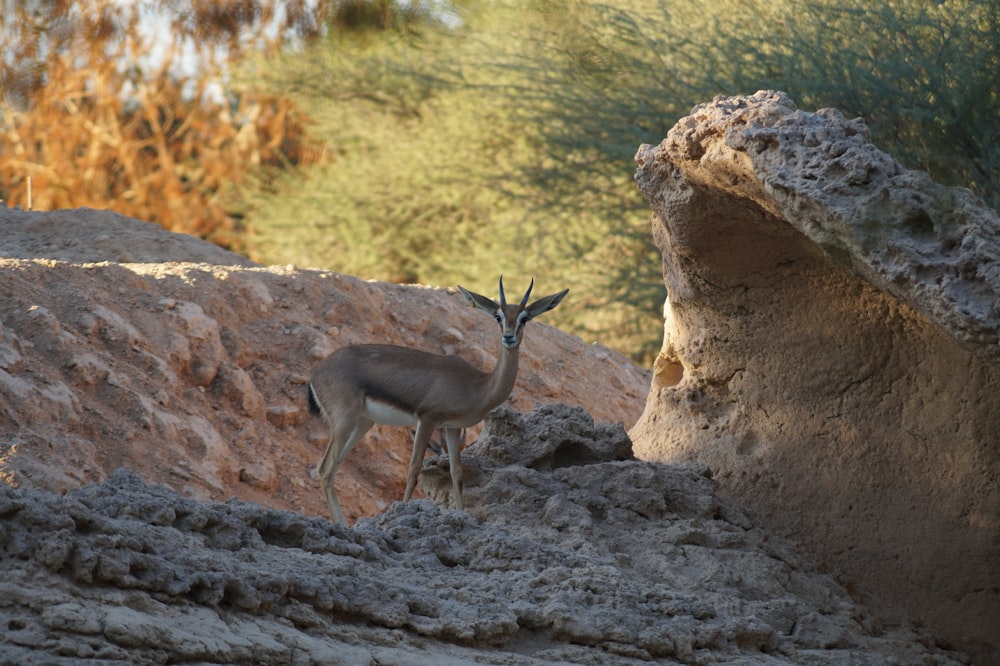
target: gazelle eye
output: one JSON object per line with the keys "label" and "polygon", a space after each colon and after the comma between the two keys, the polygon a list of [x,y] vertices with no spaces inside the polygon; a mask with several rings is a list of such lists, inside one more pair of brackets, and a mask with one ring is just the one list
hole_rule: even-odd
{"label": "gazelle eye", "polygon": [[501,315],[497,314],[496,316],[495,314],[495,319],[497,322],[502,324],[503,322],[503,318]]}

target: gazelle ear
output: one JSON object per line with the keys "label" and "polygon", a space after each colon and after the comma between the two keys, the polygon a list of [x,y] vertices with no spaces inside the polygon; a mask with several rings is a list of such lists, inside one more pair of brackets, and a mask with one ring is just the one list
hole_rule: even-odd
{"label": "gazelle ear", "polygon": [[528,315],[530,319],[556,308],[568,293],[569,288],[562,291],[539,299],[527,307],[525,311]]}
{"label": "gazelle ear", "polygon": [[458,284],[458,288],[466,298],[474,307],[482,309],[492,314],[496,312],[500,309],[500,305],[488,297],[469,291]]}

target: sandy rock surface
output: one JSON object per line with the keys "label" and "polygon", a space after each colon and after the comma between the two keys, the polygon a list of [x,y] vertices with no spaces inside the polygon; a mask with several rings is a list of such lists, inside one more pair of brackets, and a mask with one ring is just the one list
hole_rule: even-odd
{"label": "sandy rock surface", "polygon": [[1000,219],[966,190],[937,186],[923,173],[908,171],[872,144],[864,123],[833,111],[801,112],[784,93],[761,92],[749,97],[719,98],[680,120],[661,144],[639,148],[636,181],[652,205],[654,236],[662,251],[668,295],[664,338],[644,416],[630,432],[639,458],[661,461],[699,461],[713,469],[722,493],[752,509],[767,528],[801,543],[811,558],[841,575],[879,618],[919,622],[949,644],[972,651],[981,664],[1000,663],[1000,269]]}
{"label": "sandy rock surface", "polygon": [[[502,407],[487,418],[487,434],[467,451],[467,461],[480,474],[470,485],[471,513],[443,510],[426,500],[393,504],[386,513],[346,529],[322,519],[239,501],[198,502],[125,471],[62,495],[0,485],[0,549],[5,572],[0,584],[0,622],[6,629],[0,649],[12,663],[101,664],[225,663],[230,664],[808,664],[812,665],[959,664],[958,656],[940,651],[909,630],[884,631],[830,576],[819,574],[782,541],[768,536],[741,509],[718,499],[703,466],[675,467],[633,460],[623,427],[595,424],[585,411],[554,404],[523,415]],[[439,476],[429,469],[429,485]]]}
{"label": "sandy rock surface", "polygon": [[[312,471],[329,436],[323,421],[307,412],[306,385],[312,365],[342,345],[366,341],[402,344],[440,353],[458,354],[485,369],[493,368],[499,343],[499,330],[493,319],[470,307],[457,291],[369,282],[326,271],[260,266],[206,242],[102,210],[29,212],[0,207],[0,479],[14,485],[60,491],[103,479],[120,466],[132,469],[148,482],[166,484],[189,498],[223,500],[233,496],[278,508],[325,516],[327,509]],[[509,403],[522,410],[551,401],[585,407],[601,419],[631,425],[640,414],[649,376],[619,353],[546,327],[543,318],[530,324],[522,348],[520,373]],[[376,428],[356,447],[338,473],[337,485],[347,518],[376,514],[402,495],[411,436],[404,428]],[[490,294],[496,285],[465,285]],[[562,307],[572,307],[572,291]]]}
{"label": "sandy rock surface", "polygon": [[[451,497],[446,459],[428,459],[422,478],[425,499],[399,505],[411,438],[403,428],[376,428],[352,453],[338,475],[338,491],[354,530],[331,525],[312,469],[327,441],[326,425],[307,412],[306,385],[312,365],[343,344],[378,341],[458,354],[488,370],[498,347],[496,324],[451,290],[367,282],[327,271],[260,266],[211,245],[105,211],[25,212],[0,208],[0,621],[0,661],[12,663],[495,664],[954,664],[996,661],[1000,591],[998,290],[996,216],[963,191],[940,188],[872,147],[863,124],[833,112],[803,113],[778,92],[698,106],[659,146],[640,149],[637,182],[651,203],[668,286],[664,344],[651,378],[620,355],[533,321],[526,335],[517,387],[464,456],[468,512],[443,511]],[[574,286],[538,284],[540,294]],[[489,294],[493,285],[464,285]]]}

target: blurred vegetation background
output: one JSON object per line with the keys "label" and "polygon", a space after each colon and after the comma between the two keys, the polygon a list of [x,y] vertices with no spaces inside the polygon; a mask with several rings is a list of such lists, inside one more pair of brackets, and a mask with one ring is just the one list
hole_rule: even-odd
{"label": "blurred vegetation background", "polygon": [[994,207],[1000,207],[1000,0],[694,0],[550,1],[340,0],[161,0],[126,4],[107,0],[0,1],[0,200],[25,206],[30,176],[35,209],[81,206],[106,207],[210,240],[263,262],[327,268],[368,278],[472,288],[490,294],[501,271],[511,292],[522,290],[533,275],[542,294],[570,286],[573,305],[553,312],[546,321],[650,363],[660,343],[663,290],[659,257],[648,230],[648,207],[632,183],[633,156],[640,143],[657,143],[691,107],[716,96],[784,89],[805,110],[837,106],[847,117],[864,116],[878,145],[911,168],[928,170],[938,182],[970,188]]}

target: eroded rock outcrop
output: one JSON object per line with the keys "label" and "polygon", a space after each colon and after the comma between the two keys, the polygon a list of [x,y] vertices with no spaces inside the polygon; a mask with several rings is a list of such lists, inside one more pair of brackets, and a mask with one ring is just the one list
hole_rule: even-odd
{"label": "eroded rock outcrop", "polygon": [[968,191],[937,186],[925,174],[906,170],[871,144],[864,122],[846,119],[836,111],[801,112],[784,93],[761,92],[749,97],[722,98],[696,108],[657,146],[642,146],[637,155],[637,184],[650,201],[668,289],[664,340],[644,416],[631,432],[639,458],[663,461],[699,460],[713,470],[724,494],[747,504],[768,527],[803,544],[810,556],[842,575],[882,618],[917,620],[946,641],[974,651],[983,664],[1000,662],[1000,347],[1000,220]]}
{"label": "eroded rock outcrop", "polygon": [[[101,663],[352,664],[381,663],[434,664],[721,664],[959,664],[960,658],[925,644],[909,630],[882,631],[830,576],[818,574],[785,543],[768,535],[739,509],[717,497],[702,465],[669,466],[632,459],[622,426],[596,425],[585,411],[552,404],[523,416],[503,407],[488,418],[485,435],[469,449],[471,513],[442,510],[427,500],[393,504],[384,515],[360,521],[353,531],[316,518],[234,500],[224,503],[197,502],[124,471],[63,495],[0,486],[0,626],[0,652],[10,662],[68,664],[93,659]],[[446,471],[430,468],[427,475],[431,496],[437,480],[448,486]]]}
{"label": "eroded rock outcrop", "polygon": [[[456,291],[370,282],[330,272],[289,267],[263,267],[203,241],[107,211],[87,210],[27,212],[0,207],[0,478],[3,482],[58,491],[101,480],[118,467],[130,467],[147,481],[166,484],[197,500],[234,497],[325,516],[328,512],[317,481],[309,476],[327,441],[326,425],[307,410],[306,385],[312,365],[340,346],[360,342],[388,342],[461,356],[487,370],[494,364],[499,344],[496,323],[468,306]],[[616,352],[534,321],[522,349],[520,373],[510,402],[522,411],[542,402],[560,401],[585,407],[603,420],[631,423],[638,418],[648,385],[647,374]],[[411,449],[409,432],[401,428],[375,428],[354,450],[336,477],[348,516],[373,515],[401,496]]]}

